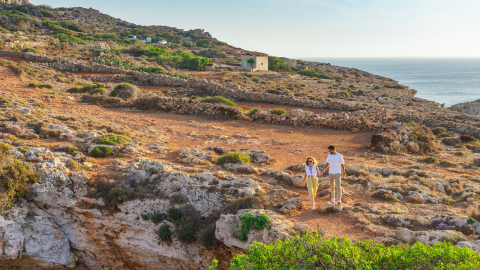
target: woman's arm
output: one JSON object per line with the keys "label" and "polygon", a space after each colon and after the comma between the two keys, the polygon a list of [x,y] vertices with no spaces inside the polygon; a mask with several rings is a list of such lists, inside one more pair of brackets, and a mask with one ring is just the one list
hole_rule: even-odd
{"label": "woman's arm", "polygon": [[307,173],[305,173],[304,177],[303,186],[305,186],[306,181],[307,177]]}

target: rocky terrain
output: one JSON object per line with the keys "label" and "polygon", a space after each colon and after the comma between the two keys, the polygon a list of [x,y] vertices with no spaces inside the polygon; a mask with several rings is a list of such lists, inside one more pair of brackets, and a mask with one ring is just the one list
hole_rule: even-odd
{"label": "rocky terrain", "polygon": [[[203,56],[202,50],[214,49],[209,61],[235,66],[243,55],[264,55],[240,49],[214,39],[209,33],[199,29],[187,31],[167,26],[139,26],[109,16],[92,9],[21,5],[1,5],[0,96],[0,196],[1,268],[11,269],[207,269],[216,258],[220,269],[227,269],[234,254],[242,254],[253,241],[270,244],[309,232],[355,240],[370,240],[390,246],[418,242],[431,246],[445,241],[480,252],[480,219],[480,122],[470,105],[447,108],[440,104],[415,97],[416,91],[387,78],[362,71],[328,64],[270,57],[270,72],[237,72],[226,69],[210,71],[182,67],[183,60]],[[330,204],[329,182],[326,175],[320,178],[316,211],[310,211],[308,194],[303,184],[303,166],[306,156],[315,156],[321,170],[325,164],[326,146],[335,144],[347,161],[347,178],[343,180],[344,205]],[[136,42],[125,44],[125,33],[170,39],[168,47],[151,46]],[[269,219],[268,227],[244,230],[245,221],[265,218]],[[116,39],[107,38],[101,34],[115,34]]]}

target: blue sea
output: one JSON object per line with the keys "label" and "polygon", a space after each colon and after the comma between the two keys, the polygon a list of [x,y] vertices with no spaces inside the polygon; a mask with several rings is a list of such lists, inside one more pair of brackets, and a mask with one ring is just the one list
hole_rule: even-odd
{"label": "blue sea", "polygon": [[438,102],[443,103],[448,107],[454,104],[472,101],[480,99],[480,58],[300,58],[303,60],[324,62],[339,66],[354,68],[396,80],[401,84],[409,87],[418,91],[417,97]]}

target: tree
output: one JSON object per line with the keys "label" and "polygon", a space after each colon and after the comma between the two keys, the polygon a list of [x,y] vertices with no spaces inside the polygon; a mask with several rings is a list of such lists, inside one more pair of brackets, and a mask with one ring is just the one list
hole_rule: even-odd
{"label": "tree", "polygon": [[251,58],[247,60],[247,64],[248,62],[251,66],[253,70],[253,64],[257,63],[255,62],[257,61],[253,58]]}
{"label": "tree", "polygon": [[208,65],[210,61],[208,58],[200,57],[194,57],[189,60],[189,68],[193,70],[204,70],[207,65]]}

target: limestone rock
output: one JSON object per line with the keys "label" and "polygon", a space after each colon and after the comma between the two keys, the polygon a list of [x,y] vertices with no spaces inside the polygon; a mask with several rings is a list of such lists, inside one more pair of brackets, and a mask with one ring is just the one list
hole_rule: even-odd
{"label": "limestone rock", "polygon": [[56,130],[60,130],[64,132],[65,133],[73,133],[73,131],[67,127],[65,126],[54,124],[50,124],[50,129]]}
{"label": "limestone rock", "polygon": [[303,203],[301,199],[297,198],[291,200],[286,202],[280,210],[280,212],[284,214],[288,214],[296,211],[303,208]]}
{"label": "limestone rock", "polygon": [[446,241],[452,242],[454,243],[466,240],[464,236],[460,233],[456,231],[447,230],[435,231],[412,231],[405,228],[397,228],[396,234],[395,238],[405,243],[413,244],[418,241],[426,245],[432,246],[441,242]]}
{"label": "limestone rock", "polygon": [[293,228],[295,231],[300,232],[308,230],[309,226],[300,221],[298,222],[296,222]]}
{"label": "limestone rock", "polygon": [[457,243],[457,245],[462,247],[466,247],[470,249],[475,251],[480,252],[480,240],[475,240],[477,241],[461,241]]}
{"label": "limestone rock", "polygon": [[[223,242],[226,246],[244,249],[254,241],[267,244],[271,244],[278,240],[283,240],[291,237],[290,232],[293,227],[292,222],[270,211],[249,209],[247,210],[239,210],[236,215],[229,214],[227,215],[222,215],[216,223],[216,228],[215,235],[217,239]],[[267,214],[272,221],[269,230],[265,229],[261,231],[256,230],[251,232],[248,236],[248,240],[244,242],[238,239],[240,235],[237,225],[240,224],[239,216],[243,216],[248,213],[251,213],[255,215]]]}
{"label": "limestone rock", "polygon": [[412,153],[418,153],[420,149],[419,145],[415,142],[413,141],[409,141],[411,142],[408,142],[406,146],[409,152],[410,151]]}
{"label": "limestone rock", "polygon": [[343,205],[336,204],[329,202],[324,202],[319,209],[321,211],[329,211],[333,212],[342,211],[343,209]]}

